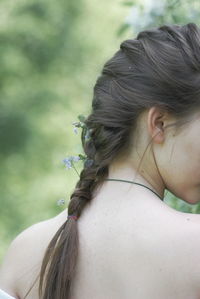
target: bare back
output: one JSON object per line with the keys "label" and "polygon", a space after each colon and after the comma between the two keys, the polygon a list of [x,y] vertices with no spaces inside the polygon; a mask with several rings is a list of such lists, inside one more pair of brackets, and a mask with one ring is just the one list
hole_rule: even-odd
{"label": "bare back", "polygon": [[[101,299],[188,299],[198,299],[197,290],[193,280],[194,265],[190,263],[187,257],[186,239],[200,220],[200,215],[178,212],[148,193],[141,194],[141,190],[136,190],[123,198],[120,197],[120,186],[123,194],[123,187],[118,185],[114,192],[109,188],[103,188],[85,209],[78,221],[79,241],[79,254],[75,276],[72,289],[72,299],[86,299],[90,298]],[[66,219],[67,211],[65,210],[57,216],[43,223],[43,228],[35,235],[35,239],[31,245],[35,244],[36,252],[32,246],[26,245],[33,259],[26,259],[27,271],[36,264],[40,265],[44,250],[53,235]],[[25,279],[21,280],[17,291],[21,299],[34,281],[37,271],[32,271]],[[27,299],[38,299],[37,294],[38,282],[27,297]]]}

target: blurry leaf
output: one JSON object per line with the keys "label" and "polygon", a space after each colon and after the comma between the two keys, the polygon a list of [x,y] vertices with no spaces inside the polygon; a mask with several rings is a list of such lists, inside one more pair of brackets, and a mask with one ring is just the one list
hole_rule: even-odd
{"label": "blurry leaf", "polygon": [[34,16],[34,17],[43,18],[46,16],[47,12],[47,8],[44,4],[40,3],[30,3],[32,4],[28,4],[24,6],[22,6],[17,8],[15,14],[18,15],[25,14],[25,13],[30,15],[30,14]]}
{"label": "blurry leaf", "polygon": [[124,1],[126,2],[121,2],[122,5],[128,6],[132,6],[136,4],[136,1]]}
{"label": "blurry leaf", "polygon": [[87,158],[87,156],[81,154],[77,155],[81,158],[79,159],[85,161]]}
{"label": "blurry leaf", "polygon": [[30,132],[28,126],[27,120],[25,115],[21,113],[16,113],[16,111],[6,113],[1,111],[0,116],[0,142],[1,146],[0,147],[0,153],[5,155],[6,156],[12,153],[12,152],[16,152],[22,150],[23,150],[24,147],[27,141],[30,137]]}
{"label": "blurry leaf", "polygon": [[125,23],[123,24],[119,27],[119,28],[116,33],[117,36],[121,36],[127,29],[131,27],[129,24]]}
{"label": "blurry leaf", "polygon": [[82,122],[84,122],[86,118],[85,116],[81,114],[82,115],[78,115],[78,119]]}

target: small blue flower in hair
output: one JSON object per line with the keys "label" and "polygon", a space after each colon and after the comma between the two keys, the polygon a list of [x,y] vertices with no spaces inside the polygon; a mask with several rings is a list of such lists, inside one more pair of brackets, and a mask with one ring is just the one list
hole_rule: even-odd
{"label": "small blue flower in hair", "polygon": [[[74,168],[79,177],[81,177],[80,176],[76,168],[75,167],[74,162],[79,162],[77,161],[81,160],[84,162],[84,166],[87,167],[88,167],[92,166],[94,162],[93,160],[88,158],[88,157],[81,154],[77,155],[79,156],[69,156],[65,158],[62,160],[66,167],[66,169],[69,169]],[[84,115],[78,115],[79,122],[74,122],[71,124],[75,127],[73,128],[76,135],[78,132],[77,128],[87,129],[84,137],[85,141],[87,141],[90,139],[93,129],[88,129],[85,122],[86,118]]]}
{"label": "small blue flower in hair", "polygon": [[79,122],[73,122],[72,125],[74,126],[73,130],[75,134],[78,134],[78,132],[77,128],[85,128],[86,126],[84,122],[85,120],[85,116],[84,115],[80,115],[78,116]]}
{"label": "small blue flower in hair", "polygon": [[63,163],[65,164],[66,168],[72,168],[73,161],[76,162],[80,160],[80,157],[78,156],[68,156],[70,157],[65,157],[67,158],[63,159]]}
{"label": "small blue flower in hair", "polygon": [[71,161],[71,159],[69,158],[65,158],[64,160],[63,158],[64,165],[65,163],[66,168],[72,168]]}
{"label": "small blue flower in hair", "polygon": [[74,127],[73,130],[75,134],[79,134],[78,133],[77,127]]}
{"label": "small blue flower in hair", "polygon": [[61,206],[65,204],[65,200],[62,198],[58,200],[57,203],[58,206]]}

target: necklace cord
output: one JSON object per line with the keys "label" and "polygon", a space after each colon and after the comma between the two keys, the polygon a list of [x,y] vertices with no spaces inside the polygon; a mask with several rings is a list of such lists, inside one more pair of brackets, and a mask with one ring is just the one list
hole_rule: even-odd
{"label": "necklace cord", "polygon": [[119,179],[104,179],[107,181],[119,181],[126,182],[139,185],[147,188],[151,191],[163,201],[163,198],[161,197],[154,191],[150,188],[140,183],[138,183],[130,181]]}

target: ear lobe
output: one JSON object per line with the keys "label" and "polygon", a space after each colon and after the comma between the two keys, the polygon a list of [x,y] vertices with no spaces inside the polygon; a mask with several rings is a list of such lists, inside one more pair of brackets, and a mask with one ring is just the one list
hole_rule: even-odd
{"label": "ear lobe", "polygon": [[164,140],[164,131],[163,126],[164,128],[163,116],[164,116],[163,114],[158,107],[151,107],[148,112],[148,130],[150,135],[155,143],[157,143],[161,144]]}
{"label": "ear lobe", "polygon": [[154,141],[155,142],[160,144],[163,143],[164,139],[164,134],[163,130],[157,127],[156,128],[156,132],[154,136],[152,136],[152,137]]}

